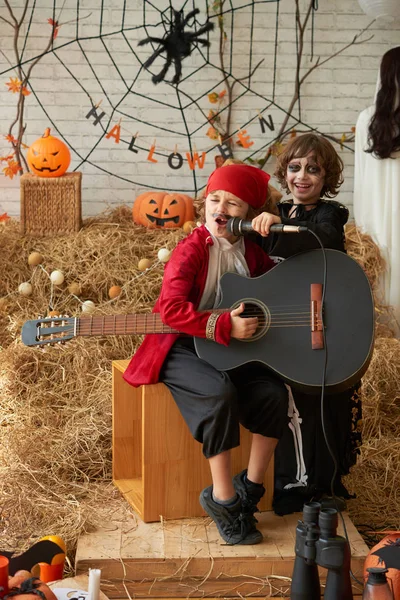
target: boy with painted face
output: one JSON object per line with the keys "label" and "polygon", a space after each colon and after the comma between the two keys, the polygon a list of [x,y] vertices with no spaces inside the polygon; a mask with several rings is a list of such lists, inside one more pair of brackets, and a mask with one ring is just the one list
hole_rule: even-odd
{"label": "boy with painted face", "polygon": [[[196,229],[176,247],[165,269],[161,292],[153,311],[159,312],[165,324],[187,335],[183,337],[178,334],[147,335],[124,374],[125,381],[135,386],[161,381],[168,386],[194,438],[203,445],[203,453],[209,462],[213,485],[201,492],[200,501],[203,508],[215,522],[224,541],[229,544],[256,544],[262,540],[262,534],[256,529],[253,515],[257,504],[264,494],[263,479],[286,420],[287,406],[287,392],[283,383],[265,367],[259,364],[249,364],[226,372],[218,371],[211,365],[198,357],[194,349],[193,336],[207,338],[228,346],[231,338],[244,339],[251,337],[257,328],[257,318],[240,318],[245,305],[221,314],[214,311],[220,300],[220,277],[226,272],[235,272],[248,276],[259,276],[271,268],[274,264],[260,247],[250,240],[235,237],[227,231],[226,225],[229,218],[252,219],[261,210],[267,196],[269,176],[261,170],[245,165],[230,165],[213,172],[208,180],[205,203],[201,213],[204,224]],[[230,450],[239,445],[239,423],[254,433],[248,469],[231,479]]]}
{"label": "boy with painted face", "polygon": [[[274,511],[280,515],[302,510],[303,504],[312,500],[320,501],[324,507],[344,507],[346,499],[350,497],[341,479],[355,463],[361,443],[360,423],[362,414],[360,383],[344,392],[325,397],[324,425],[339,468],[333,483],[334,494],[343,500],[331,500],[331,482],[334,472],[334,464],[327,448],[321,422],[320,398],[290,389],[288,421],[275,452],[275,472]],[[271,256],[278,261],[304,251],[320,247],[314,236],[306,232],[290,235],[268,234],[270,225],[276,223],[306,226],[317,234],[326,248],[345,251],[344,225],[348,218],[348,209],[340,203],[329,199],[336,196],[342,183],[343,164],[331,143],[320,135],[306,134],[292,139],[277,159],[275,175],[284,190],[291,194],[291,199],[281,202],[277,205],[279,216],[264,212],[253,220],[253,228],[261,234],[252,238]]]}
{"label": "boy with painted face", "polygon": [[281,258],[285,258],[306,250],[320,247],[317,240],[306,232],[289,236],[284,236],[277,234],[268,235],[270,226],[275,223],[289,224],[306,226],[317,234],[325,247],[344,251],[344,225],[348,219],[349,213],[347,208],[338,202],[327,200],[336,196],[343,181],[343,163],[331,143],[320,135],[312,134],[305,134],[292,139],[278,157],[275,171],[275,175],[281,186],[292,198],[277,205],[279,216],[264,212],[255,218],[252,223],[254,230],[262,235],[265,239],[254,239],[268,253]]}

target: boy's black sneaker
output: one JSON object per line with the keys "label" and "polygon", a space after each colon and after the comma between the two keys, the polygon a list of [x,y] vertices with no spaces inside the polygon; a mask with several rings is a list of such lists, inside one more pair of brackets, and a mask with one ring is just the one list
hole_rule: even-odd
{"label": "boy's black sneaker", "polygon": [[265,493],[265,487],[262,485],[257,485],[247,481],[246,477],[247,473],[247,468],[234,477],[233,480],[234,487],[242,501],[243,512],[250,515],[254,519],[254,523],[258,521],[254,518],[254,513],[259,511],[257,506],[261,499]]}
{"label": "boy's black sneaker", "polygon": [[251,545],[260,543],[263,538],[261,532],[257,530],[254,524],[255,520],[247,513],[243,512],[242,507],[242,502],[240,498],[231,506],[227,506],[219,504],[213,500],[212,496],[213,486],[210,486],[202,491],[200,495],[200,503],[204,510],[214,521],[223,540],[229,545]]}

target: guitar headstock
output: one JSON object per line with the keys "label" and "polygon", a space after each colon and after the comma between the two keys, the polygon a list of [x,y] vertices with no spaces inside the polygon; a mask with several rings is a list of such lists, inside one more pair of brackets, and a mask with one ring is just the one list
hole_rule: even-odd
{"label": "guitar headstock", "polygon": [[23,343],[28,346],[42,346],[50,344],[62,343],[71,339],[76,336],[75,324],[77,319],[65,316],[58,316],[56,317],[38,318],[38,319],[25,322],[23,326],[21,335]]}

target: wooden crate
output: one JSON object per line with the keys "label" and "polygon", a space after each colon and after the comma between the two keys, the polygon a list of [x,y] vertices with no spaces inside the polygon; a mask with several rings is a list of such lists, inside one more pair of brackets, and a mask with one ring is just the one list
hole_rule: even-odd
{"label": "wooden crate", "polygon": [[30,173],[22,175],[20,179],[21,220],[21,233],[42,236],[73,233],[79,231],[82,223],[81,202],[81,188],[82,172],[72,172],[56,178],[42,178]]}
{"label": "wooden crate", "polygon": [[[208,464],[202,453],[202,446],[193,439],[167,387],[163,384],[150,385],[134,388],[125,382],[122,377],[129,361],[114,361],[112,366],[113,382],[113,480],[126,499],[145,522],[159,521],[161,516],[168,519],[201,516],[205,514],[199,503],[199,495],[202,489],[212,483]],[[250,451],[251,433],[241,427],[241,445],[232,451],[232,470],[234,475],[246,468]],[[273,489],[273,460],[263,481],[267,491],[259,506],[261,510],[271,510]]]}

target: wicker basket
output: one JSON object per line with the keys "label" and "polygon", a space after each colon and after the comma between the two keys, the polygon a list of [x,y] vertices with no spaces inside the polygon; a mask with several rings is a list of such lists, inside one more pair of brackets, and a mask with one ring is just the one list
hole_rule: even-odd
{"label": "wicker basket", "polygon": [[42,178],[30,173],[22,175],[20,179],[21,199],[21,232],[41,236],[70,233],[79,231],[82,222],[81,209],[81,186],[82,172],[73,172],[54,178]]}

